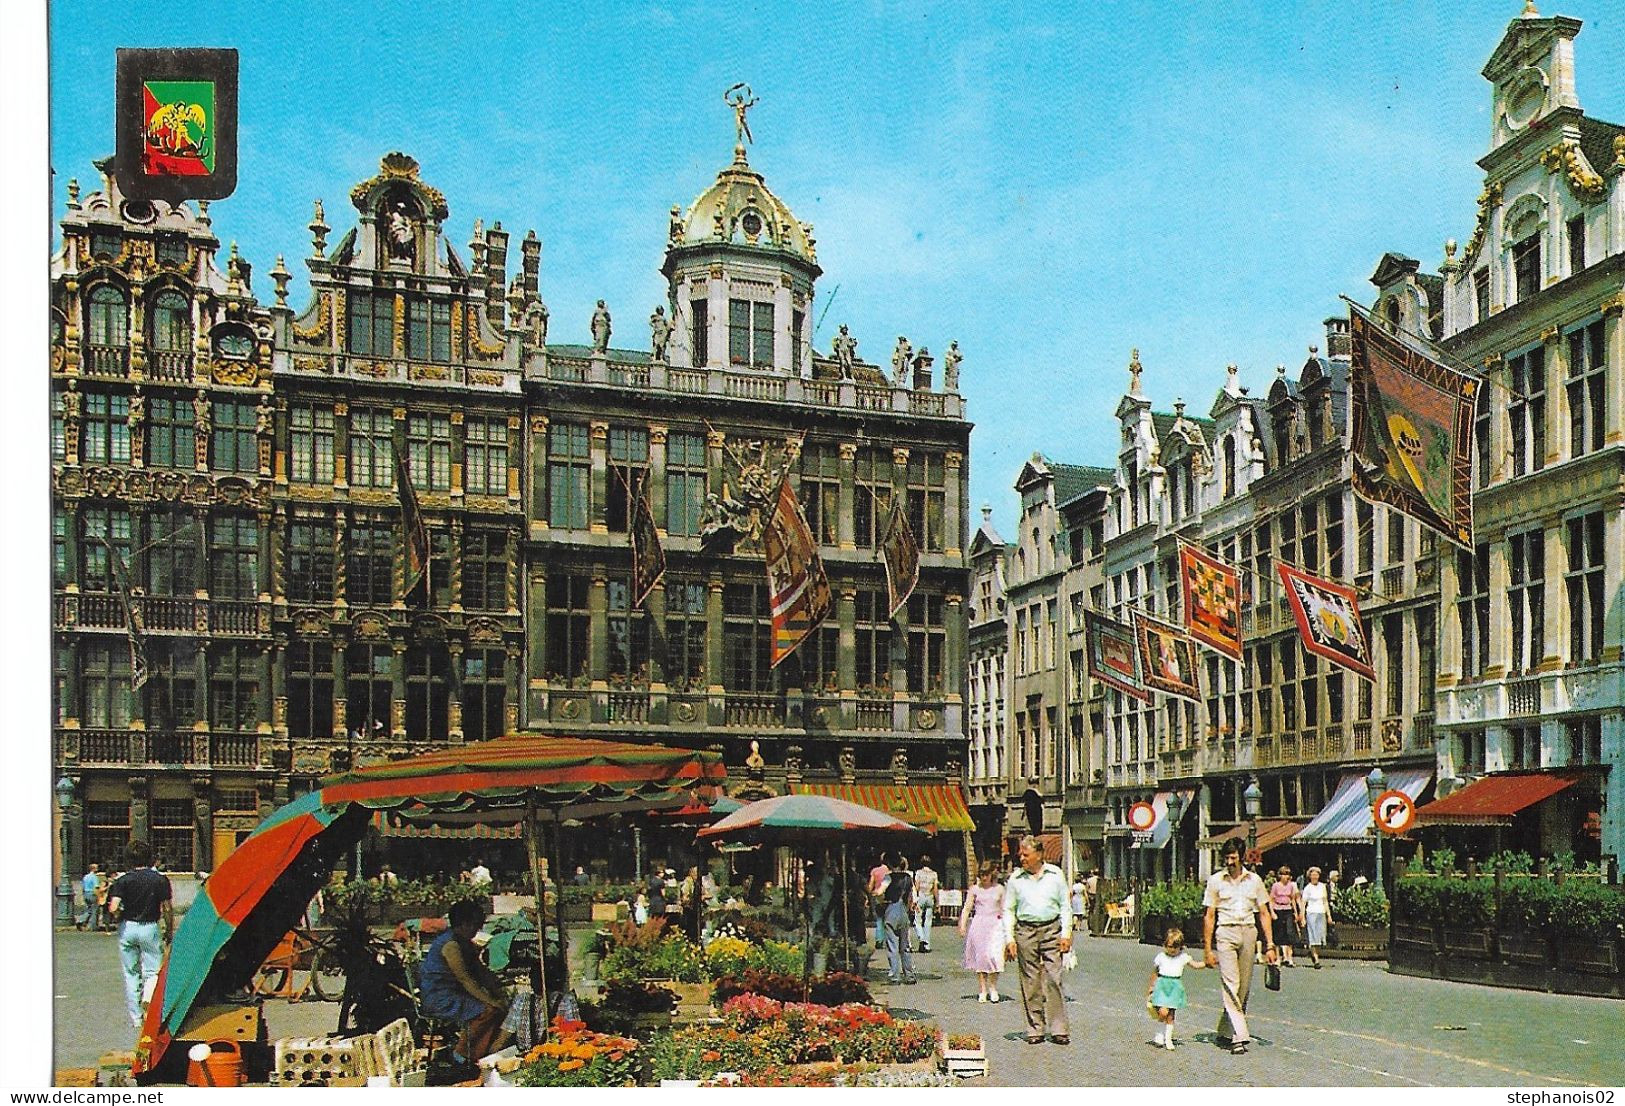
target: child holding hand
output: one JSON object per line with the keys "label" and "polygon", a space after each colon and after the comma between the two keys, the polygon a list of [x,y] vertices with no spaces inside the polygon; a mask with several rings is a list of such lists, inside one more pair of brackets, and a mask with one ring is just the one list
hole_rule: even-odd
{"label": "child holding hand", "polygon": [[1171,1050],[1175,1048],[1174,1026],[1176,1011],[1188,1005],[1182,976],[1186,968],[1201,969],[1204,965],[1202,960],[1191,957],[1186,950],[1182,930],[1176,926],[1166,930],[1164,946],[1155,957],[1147,992],[1147,1010],[1161,1025],[1154,1039],[1155,1045]]}

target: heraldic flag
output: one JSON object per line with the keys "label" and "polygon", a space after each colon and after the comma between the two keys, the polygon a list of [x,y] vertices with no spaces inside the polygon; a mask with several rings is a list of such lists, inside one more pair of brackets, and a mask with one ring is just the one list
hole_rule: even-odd
{"label": "heraldic flag", "polygon": [[1140,662],[1146,685],[1154,690],[1200,702],[1201,694],[1198,679],[1198,658],[1195,644],[1179,627],[1134,610],[1132,615]]}
{"label": "heraldic flag", "polygon": [[1355,491],[1367,500],[1393,506],[1459,544],[1472,544],[1471,465],[1474,410],[1481,381],[1440,363],[1421,349],[1421,341],[1389,332],[1355,307],[1351,311],[1352,482]]}
{"label": "heraldic flag", "polygon": [[428,572],[430,549],[428,531],[410,477],[409,467],[404,456],[397,451],[395,458],[397,491],[401,502],[406,572],[403,594],[410,596],[420,581],[424,580]]}
{"label": "heraldic flag", "polygon": [[827,617],[832,605],[829,581],[810,530],[786,475],[781,481],[774,506],[762,533],[771,605],[772,627],[771,666],[777,666]]}
{"label": "heraldic flag", "polygon": [[1192,638],[1238,661],[1242,659],[1242,643],[1240,621],[1240,581],[1237,569],[1193,546],[1180,543],[1180,567],[1186,628]]}
{"label": "heraldic flag", "polygon": [[895,616],[907,601],[918,583],[920,560],[920,550],[911,526],[899,499],[894,496],[887,529],[881,543],[881,548],[886,570],[891,616]]}
{"label": "heraldic flag", "polygon": [[1085,612],[1087,639],[1087,672],[1090,679],[1099,681],[1143,702],[1149,702],[1151,697],[1144,681],[1132,628],[1091,610]]}
{"label": "heraldic flag", "polygon": [[649,595],[662,578],[666,567],[666,561],[648,497],[649,478],[645,476],[641,481],[631,504],[629,535],[632,557],[632,606],[643,607]]}
{"label": "heraldic flag", "polygon": [[1356,593],[1353,588],[1321,578],[1287,564],[1278,562],[1278,570],[1288,595],[1304,647],[1311,653],[1339,664],[1374,682],[1375,676],[1369,644],[1360,616]]}

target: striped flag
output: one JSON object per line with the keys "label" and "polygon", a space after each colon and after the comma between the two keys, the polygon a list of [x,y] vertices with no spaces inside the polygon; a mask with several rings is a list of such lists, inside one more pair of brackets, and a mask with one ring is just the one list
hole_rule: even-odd
{"label": "striped flag", "polygon": [[396,482],[402,510],[403,538],[405,553],[406,574],[403,595],[412,595],[420,581],[425,581],[429,570],[430,544],[427,528],[412,484],[406,458],[397,451],[395,456]]}
{"label": "striped flag", "polygon": [[778,666],[829,614],[832,604],[829,582],[814,540],[786,474],[780,483],[773,510],[766,523],[762,536],[769,587],[772,623],[771,666]]}

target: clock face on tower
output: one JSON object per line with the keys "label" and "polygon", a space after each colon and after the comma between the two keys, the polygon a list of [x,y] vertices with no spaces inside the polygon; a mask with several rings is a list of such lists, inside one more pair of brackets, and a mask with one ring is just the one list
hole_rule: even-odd
{"label": "clock face on tower", "polygon": [[1520,71],[1508,84],[1503,103],[1503,114],[1507,124],[1512,130],[1520,130],[1535,120],[1544,104],[1546,93],[1546,76],[1537,68],[1529,67]]}

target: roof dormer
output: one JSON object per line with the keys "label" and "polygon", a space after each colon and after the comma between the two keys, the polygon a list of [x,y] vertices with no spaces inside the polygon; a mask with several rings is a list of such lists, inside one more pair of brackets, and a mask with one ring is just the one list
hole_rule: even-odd
{"label": "roof dormer", "polygon": [[1560,108],[1580,109],[1574,81],[1573,41],[1582,25],[1580,20],[1562,16],[1542,18],[1536,9],[1534,0],[1527,0],[1523,13],[1513,20],[1481,74],[1493,84],[1491,150],[1497,149],[1530,128],[1536,122]]}

